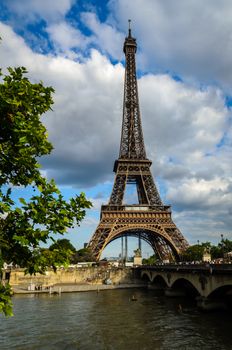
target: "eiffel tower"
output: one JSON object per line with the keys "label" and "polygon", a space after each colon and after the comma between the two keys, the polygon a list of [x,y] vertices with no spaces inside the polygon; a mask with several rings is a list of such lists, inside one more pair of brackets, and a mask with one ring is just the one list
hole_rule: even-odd
{"label": "eiffel tower", "polygon": [[[188,246],[187,242],[172,220],[171,215],[171,207],[163,204],[153,179],[150,169],[152,162],[147,158],[145,148],[141,123],[137,83],[135,54],[137,49],[136,39],[132,37],[130,26],[128,35],[125,39],[123,50],[125,54],[126,65],[125,70],[123,117],[119,157],[114,164],[115,179],[108,205],[102,205],[101,210],[100,222],[88,245],[88,246],[96,260],[99,260],[102,252],[109,243],[121,237],[128,236],[137,237],[147,242],[153,249],[155,254],[162,260],[169,259],[168,261],[179,260],[181,254]],[[134,205],[127,205],[123,200],[127,184],[132,184],[136,185],[138,197],[138,204]]]}

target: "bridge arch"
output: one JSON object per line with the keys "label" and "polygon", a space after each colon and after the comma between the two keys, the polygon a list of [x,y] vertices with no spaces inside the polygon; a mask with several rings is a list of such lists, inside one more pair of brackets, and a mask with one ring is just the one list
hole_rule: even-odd
{"label": "bridge arch", "polygon": [[220,286],[216,288],[210,293],[209,293],[207,297],[212,298],[216,298],[221,297],[219,298],[226,297],[231,298],[232,301],[232,282],[231,284],[227,284]]}
{"label": "bridge arch", "polygon": [[168,283],[164,277],[159,274],[157,274],[154,278],[153,276],[152,283],[153,284],[159,286],[157,287],[166,288],[168,285]]}
{"label": "bridge arch", "polygon": [[153,227],[145,228],[141,226],[137,225],[133,227],[125,225],[115,228],[113,232],[108,236],[111,238],[106,239],[104,244],[102,247],[100,254],[101,255],[106,246],[115,240],[127,235],[133,237],[139,237],[150,245],[155,253],[162,259],[159,255],[159,251],[156,247],[162,245],[166,251],[166,255],[169,255],[171,260],[179,260],[179,250],[174,243],[166,233],[164,229],[158,224]]}
{"label": "bridge arch", "polygon": [[173,289],[177,289],[179,288],[184,289],[187,295],[194,296],[201,295],[201,291],[199,289],[199,285],[195,283],[195,281],[188,278],[182,277],[177,277],[173,279],[170,285],[171,288]]}
{"label": "bridge arch", "polygon": [[151,282],[152,277],[151,276],[151,272],[149,271],[142,271],[141,274],[141,279],[142,279],[146,281]]}
{"label": "bridge arch", "polygon": [[190,265],[176,265],[171,264],[165,265],[143,266],[139,267],[141,273],[146,273],[150,278],[151,283],[156,281],[161,282],[161,276],[166,283],[168,288],[165,293],[166,294],[172,296],[178,296],[181,292],[184,289],[190,297],[202,297],[197,301],[208,299],[224,299],[230,309],[232,306],[232,281],[231,277],[232,269],[231,265],[217,266],[218,265],[212,266],[210,270],[206,265],[199,266],[194,264]]}

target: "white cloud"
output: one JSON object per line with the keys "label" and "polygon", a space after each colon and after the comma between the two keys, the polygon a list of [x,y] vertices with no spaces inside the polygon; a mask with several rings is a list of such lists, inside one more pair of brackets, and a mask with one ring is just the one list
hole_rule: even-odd
{"label": "white cloud", "polygon": [[101,51],[108,54],[115,59],[122,59],[122,46],[124,35],[116,30],[114,27],[109,24],[105,23],[101,23],[98,19],[95,13],[90,12],[86,12],[82,14],[82,19],[85,24],[94,34],[94,38],[91,38],[94,40],[94,44],[101,48]]}
{"label": "white cloud", "polygon": [[201,242],[210,241],[216,244],[221,240],[222,232],[225,238],[232,239],[231,226],[231,212],[223,210],[218,207],[217,211],[207,210],[198,210],[186,211],[184,210],[175,214],[175,223],[184,230],[182,230],[188,239],[191,244],[196,244],[198,239]]}
{"label": "white cloud", "polygon": [[192,79],[197,82],[201,82],[210,83],[217,82],[227,90],[231,92],[232,74],[231,64],[232,50],[232,1],[224,0],[219,1],[203,0],[180,0],[176,1],[168,0],[110,0],[111,11],[116,19],[118,26],[126,31],[128,18],[132,18],[132,24],[133,34],[137,37],[142,54],[144,67],[146,70],[149,67],[153,69],[172,72],[188,79]]}
{"label": "white cloud", "polygon": [[[194,231],[204,229],[204,235],[215,233],[219,228],[225,233],[231,226],[229,211],[231,207],[231,127],[229,123],[231,112],[225,107],[223,96],[220,89],[210,87],[200,90],[185,83],[175,81],[169,75],[155,75],[149,74],[139,79],[142,121],[148,156],[153,162],[154,175],[162,177],[162,184],[166,189],[166,202],[171,202],[182,214],[177,213],[177,221],[184,234],[190,235],[190,222]],[[113,161],[118,155],[122,115],[123,81],[124,69],[121,64],[114,65],[103,55],[93,49],[89,58],[80,63],[68,58],[34,53],[8,25],[0,24],[2,41],[0,48],[1,67],[23,65],[28,68],[31,78],[35,81],[43,80],[46,85],[52,85],[56,89],[54,110],[44,119],[48,129],[50,138],[55,148],[52,154],[43,161],[45,173],[60,183],[75,186],[95,185],[108,179],[113,180]],[[194,226],[196,218],[201,218],[202,224]],[[94,204],[99,205],[100,201],[96,200]]]}
{"label": "white cloud", "polygon": [[75,0],[61,0],[57,1],[51,0],[6,0],[6,4],[9,10],[14,13],[17,17],[21,17],[24,21],[29,22],[33,22],[38,20],[42,18],[48,21],[51,20],[53,21],[62,18],[70,9]]}
{"label": "white cloud", "polygon": [[215,178],[211,180],[199,179],[194,178],[190,178],[183,181],[180,187],[171,187],[168,189],[167,198],[171,202],[175,201],[176,204],[180,203],[183,207],[187,208],[196,206],[196,209],[205,208],[224,207],[232,207],[232,196],[231,192],[232,178]]}
{"label": "white cloud", "polygon": [[154,152],[158,153],[160,158],[164,157],[173,158],[175,162],[190,165],[202,159],[207,153],[215,151],[215,147],[223,137],[229,116],[228,110],[224,105],[224,100],[220,90],[211,87],[202,91],[187,85],[187,84],[175,81],[169,75],[146,75],[140,79],[139,84],[145,137],[148,139],[148,150],[154,158]]}
{"label": "white cloud", "polygon": [[46,30],[50,37],[50,39],[53,43],[56,52],[61,54],[64,53],[67,57],[72,58],[77,57],[75,53],[76,52],[71,49],[75,49],[79,51],[84,51],[91,39],[85,36],[76,28],[75,28],[68,23],[64,21],[59,21],[61,22],[48,24]]}

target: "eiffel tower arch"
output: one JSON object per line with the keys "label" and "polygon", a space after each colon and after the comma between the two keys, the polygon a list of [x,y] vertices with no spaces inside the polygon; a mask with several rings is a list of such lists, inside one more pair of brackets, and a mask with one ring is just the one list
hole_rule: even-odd
{"label": "eiffel tower arch", "polygon": [[[125,40],[123,49],[126,63],[125,70],[124,95],[123,108],[123,116],[119,157],[114,164],[115,179],[111,195],[107,205],[102,205],[101,209],[100,222],[89,243],[88,246],[96,260],[100,259],[102,252],[108,244],[117,239],[124,236],[129,236],[138,237],[145,241],[153,248],[154,252],[160,259],[179,260],[180,255],[189,245],[173,221],[171,215],[171,207],[163,204],[157,189],[150,170],[152,162],[147,158],[145,148],[141,122],[136,72],[136,63],[135,56],[137,48],[136,39],[131,36],[131,28]],[[124,201],[126,186],[133,183],[136,187],[138,196],[138,204],[128,205]]]}

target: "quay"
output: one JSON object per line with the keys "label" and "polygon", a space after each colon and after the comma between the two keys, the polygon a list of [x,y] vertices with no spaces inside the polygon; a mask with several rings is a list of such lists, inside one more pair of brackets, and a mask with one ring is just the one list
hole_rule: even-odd
{"label": "quay", "polygon": [[108,290],[118,289],[139,288],[143,288],[147,287],[147,284],[139,283],[140,284],[133,283],[129,284],[108,284],[110,285],[104,284],[57,284],[48,289],[34,290],[26,290],[19,287],[13,287],[13,290],[14,294],[45,294],[43,293],[52,294],[57,294],[75,292],[83,292],[96,291],[98,292]]}
{"label": "quay", "polygon": [[37,294],[44,293],[56,293],[60,291],[63,292],[77,292],[112,289],[146,287],[147,283],[142,281],[136,269],[132,269],[128,267],[116,267],[102,266],[76,267],[72,266],[67,268],[58,268],[56,272],[49,268],[44,274],[37,274],[32,276],[24,273],[24,269],[19,268],[5,269],[3,272],[3,281],[11,284],[12,289],[14,294],[37,293]]}

